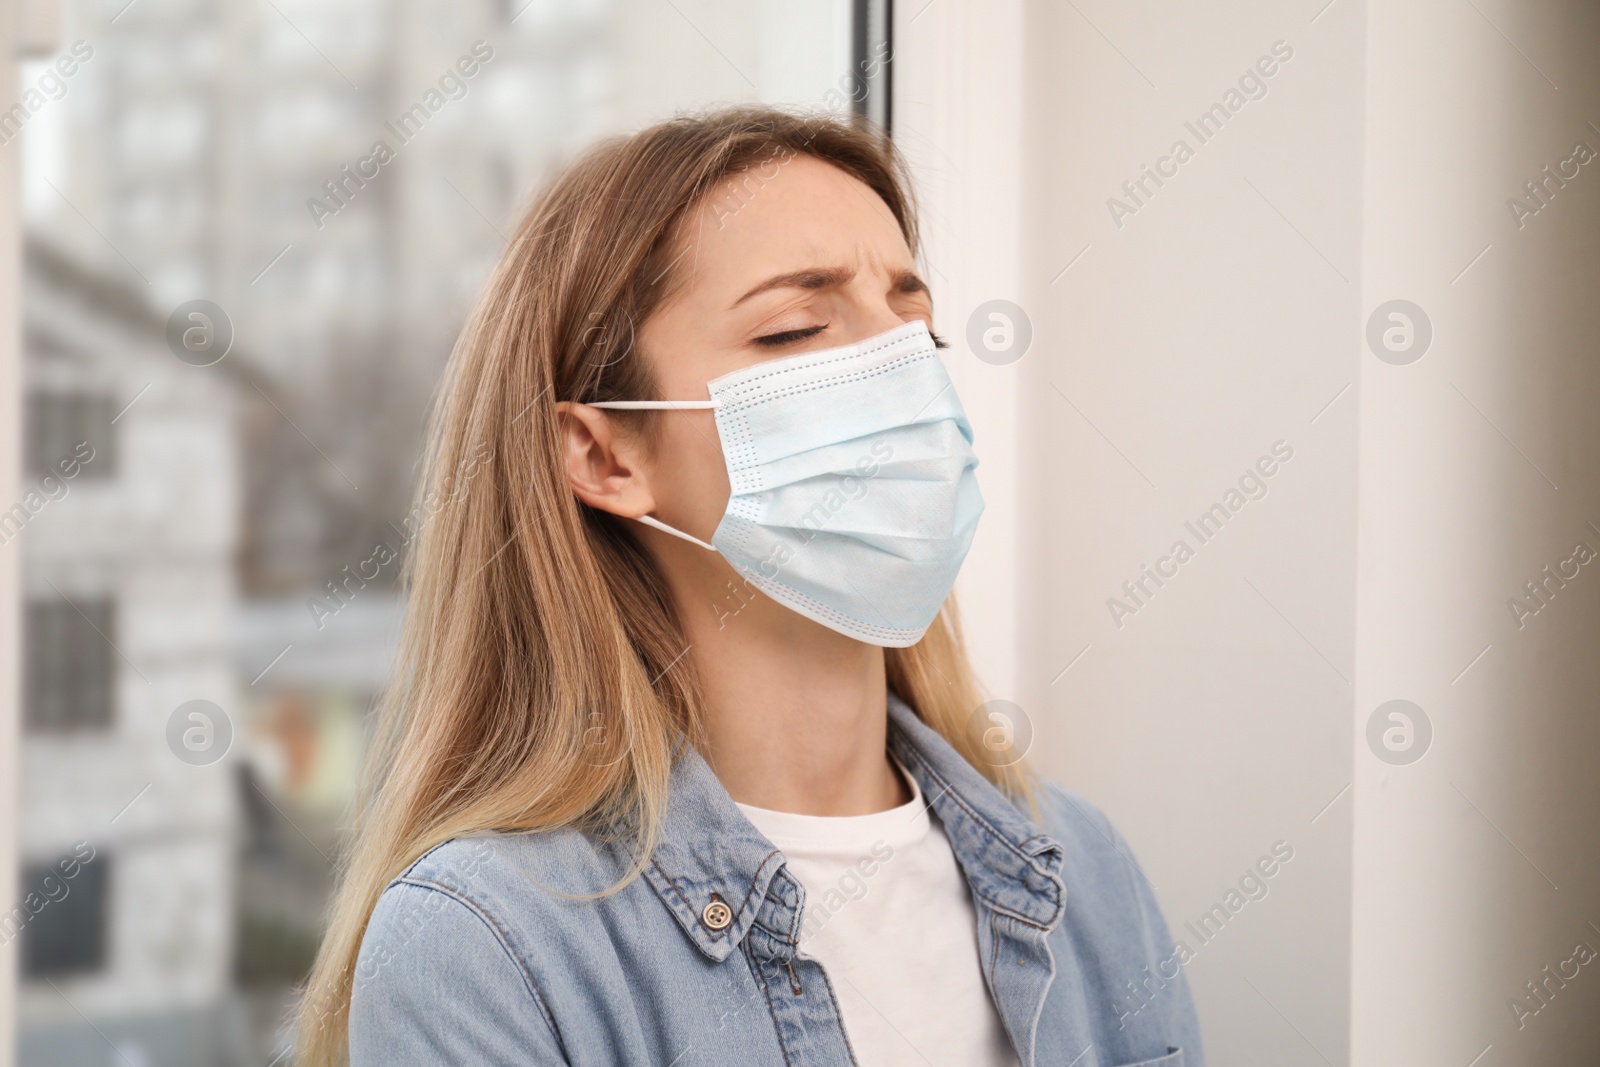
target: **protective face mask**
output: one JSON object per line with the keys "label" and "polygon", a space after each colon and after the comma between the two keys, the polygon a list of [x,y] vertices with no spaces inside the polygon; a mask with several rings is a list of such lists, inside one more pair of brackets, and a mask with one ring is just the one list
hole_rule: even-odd
{"label": "protective face mask", "polygon": [[590,406],[635,409],[713,408],[731,487],[730,500],[709,544],[647,515],[639,521],[723,555],[755,587],[782,605],[848,636],[879,646],[903,647],[915,644],[934,620],[966,556],[984,505],[975,479],[971,429],[925,324],[917,320],[855,344],[758,364],[708,382],[708,401],[613,401]]}

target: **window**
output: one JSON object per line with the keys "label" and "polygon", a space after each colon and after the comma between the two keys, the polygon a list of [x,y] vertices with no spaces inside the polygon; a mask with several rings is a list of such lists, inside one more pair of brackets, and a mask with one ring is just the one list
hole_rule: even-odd
{"label": "window", "polygon": [[52,732],[110,727],[113,715],[114,647],[114,604],[108,597],[70,601],[63,599],[38,600],[27,604],[25,624],[25,660],[24,721],[30,731]]}
{"label": "window", "polygon": [[[106,965],[109,918],[109,856],[101,856],[82,864],[67,858],[58,863],[31,865],[25,869],[21,897],[30,915],[21,932],[23,977],[35,980],[98,971]],[[75,873],[70,879],[62,873],[71,868]]]}
{"label": "window", "polygon": [[[254,801],[272,818],[279,853],[237,855],[235,827],[144,796],[110,830],[142,827],[116,846],[112,885],[88,891],[78,884],[25,923],[67,919],[94,892],[109,899],[80,944],[44,928],[18,972],[36,976],[0,1040],[20,1063],[167,1067],[285,1061],[277,1011],[232,1018],[237,1003],[278,1004],[294,994],[320,932],[330,878],[317,846],[343,836],[368,705],[376,699],[404,600],[368,583],[365,612],[320,629],[303,603],[410,515],[426,411],[456,337],[537,188],[594,140],[717,103],[758,101],[846,116],[873,72],[853,58],[852,1],[681,0],[643,7],[614,0],[276,0],[269,6],[88,0],[57,4],[59,36],[18,84],[28,86],[79,38],[94,54],[7,150],[20,173],[28,227],[22,341],[0,384],[21,405],[25,477],[0,507],[0,569],[15,572],[11,605],[23,632],[15,687],[26,782],[2,781],[44,862],[61,843],[38,835],[95,813],[102,831],[145,784],[106,768],[178,768],[191,807],[225,800],[226,766],[249,760]],[[266,732],[204,773],[177,765],[158,722],[142,723],[131,700],[181,701],[232,684],[243,716]],[[186,367],[165,350],[164,322],[176,305],[202,295],[222,302],[236,329],[235,350],[211,368]],[[136,586],[158,596],[153,624],[183,637],[146,686],[137,638],[149,628]],[[336,216],[314,216],[306,206],[346,169],[367,183]],[[44,975],[92,965],[100,941],[104,962],[82,997],[58,977],[82,1018],[45,985]],[[386,126],[433,90],[449,101],[414,138]],[[243,643],[201,638],[236,613]],[[376,175],[362,162],[380,139],[396,157]],[[185,855],[185,876],[153,878],[175,848]],[[0,891],[0,910],[17,901],[14,873]],[[212,929],[208,916],[236,916],[236,927]],[[122,314],[136,303],[152,304],[153,317]],[[82,471],[68,481],[61,460],[77,458]]]}
{"label": "window", "polygon": [[[79,469],[84,478],[104,478],[115,474],[115,437],[111,421],[117,414],[111,396],[81,392],[39,392],[29,396],[27,426],[28,471],[33,475],[62,474],[59,465],[63,460],[74,459],[81,461],[92,454],[92,461],[81,463]],[[85,444],[94,451],[78,451]]]}

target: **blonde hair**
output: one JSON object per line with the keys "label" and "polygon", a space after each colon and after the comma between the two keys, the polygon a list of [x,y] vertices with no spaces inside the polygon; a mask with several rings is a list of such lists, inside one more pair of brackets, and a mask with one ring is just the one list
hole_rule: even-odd
{"label": "blonde hair", "polygon": [[[888,139],[867,126],[756,106],[676,118],[593,146],[558,175],[528,209],[454,348],[430,423],[420,500],[429,518],[406,565],[410,596],[400,652],[379,708],[351,848],[300,1011],[298,1063],[327,1067],[348,1061],[347,1020],[356,959],[371,911],[388,883],[421,855],[448,840],[477,832],[626,828],[642,867],[657,841],[676,737],[704,740],[698,686],[672,600],[651,558],[620,520],[577,502],[568,484],[555,402],[654,397],[646,360],[633,357],[634,329],[683,282],[673,260],[685,218],[722,179],[733,177],[750,190],[796,153],[818,158],[858,178],[884,200],[914,253],[919,241],[906,165]],[[967,725],[981,698],[966,655],[952,598],[918,645],[886,650],[887,684],[978,770],[1037,815],[1033,777],[1021,761],[1002,767],[983,757]]]}

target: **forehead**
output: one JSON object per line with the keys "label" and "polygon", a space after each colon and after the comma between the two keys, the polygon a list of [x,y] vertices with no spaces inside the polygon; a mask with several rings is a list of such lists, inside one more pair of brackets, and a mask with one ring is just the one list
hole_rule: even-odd
{"label": "forehead", "polygon": [[736,300],[752,282],[754,276],[813,266],[911,267],[914,259],[892,212],[882,198],[861,180],[813,156],[799,154],[767,160],[721,179],[683,219],[675,268],[682,271],[684,297],[693,293],[706,300]]}

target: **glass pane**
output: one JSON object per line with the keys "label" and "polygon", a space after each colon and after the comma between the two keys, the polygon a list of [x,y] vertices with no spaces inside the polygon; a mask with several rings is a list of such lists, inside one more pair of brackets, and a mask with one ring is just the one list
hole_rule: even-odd
{"label": "glass pane", "polygon": [[73,974],[94,972],[104,967],[107,947],[110,860],[106,857],[86,866],[71,856],[53,863],[31,865],[24,870],[21,898],[30,918],[21,930],[22,976],[29,980],[57,979]]}
{"label": "glass pane", "polygon": [[400,612],[396,581],[404,558],[424,413],[456,333],[533,189],[586,144],[686,109],[743,100],[849,110],[852,4],[691,0],[272,0],[63,0],[65,29],[58,55],[24,68],[25,345],[30,489],[25,504],[0,518],[0,540],[20,540],[26,559],[27,706],[22,787],[24,858],[34,879],[83,846],[66,895],[29,919],[19,1011],[22,1064],[268,1064],[286,1050],[285,1018],[314,950],[365,739],[365,716],[389,665]]}

